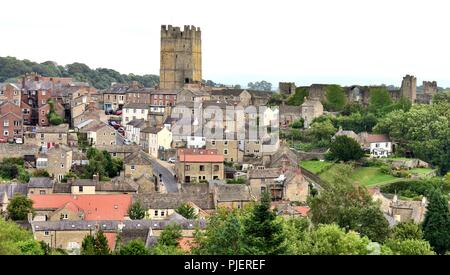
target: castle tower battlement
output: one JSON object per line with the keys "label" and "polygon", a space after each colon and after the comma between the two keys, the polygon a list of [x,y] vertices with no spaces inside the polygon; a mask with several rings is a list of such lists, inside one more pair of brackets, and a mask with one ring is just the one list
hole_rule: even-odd
{"label": "castle tower battlement", "polygon": [[413,104],[416,100],[417,96],[417,78],[414,76],[410,75],[406,75],[403,79],[401,87],[401,96],[408,98]]}
{"label": "castle tower battlement", "polygon": [[171,25],[161,25],[160,78],[160,89],[181,89],[185,84],[200,83],[202,80],[202,61],[201,38],[201,31],[199,27],[185,25],[182,31],[180,27],[175,27]]}
{"label": "castle tower battlement", "polygon": [[435,81],[423,81],[423,88],[424,94],[429,95],[435,95],[438,91],[437,82]]}

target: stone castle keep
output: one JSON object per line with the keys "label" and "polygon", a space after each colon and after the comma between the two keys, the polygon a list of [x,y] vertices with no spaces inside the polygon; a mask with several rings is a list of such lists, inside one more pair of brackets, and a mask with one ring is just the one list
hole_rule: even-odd
{"label": "stone castle keep", "polygon": [[161,25],[161,32],[160,69],[160,89],[166,90],[181,89],[185,84],[198,83],[202,82],[202,61],[201,38],[201,32],[199,27],[185,25],[182,32],[179,27]]}

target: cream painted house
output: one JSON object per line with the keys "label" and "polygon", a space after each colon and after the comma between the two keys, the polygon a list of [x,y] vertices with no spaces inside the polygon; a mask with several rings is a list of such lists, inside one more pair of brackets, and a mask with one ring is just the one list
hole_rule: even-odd
{"label": "cream painted house", "polygon": [[158,157],[158,152],[160,148],[165,150],[171,148],[172,140],[172,133],[165,127],[160,128],[152,127],[147,127],[142,129],[140,133],[141,138],[140,139],[140,144],[143,150],[152,156],[156,158]]}

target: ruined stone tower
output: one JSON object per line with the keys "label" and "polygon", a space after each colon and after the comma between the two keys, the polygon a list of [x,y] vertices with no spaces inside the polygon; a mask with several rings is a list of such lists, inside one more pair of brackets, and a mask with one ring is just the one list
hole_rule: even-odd
{"label": "ruined stone tower", "polygon": [[431,96],[435,95],[438,91],[437,82],[435,81],[429,82],[431,81],[423,81],[423,90],[425,95],[431,95]]}
{"label": "ruined stone tower", "polygon": [[413,76],[410,75],[406,75],[403,79],[401,87],[401,96],[402,96],[409,99],[414,103],[416,101],[417,93],[417,78]]}
{"label": "ruined stone tower", "polygon": [[179,27],[177,27],[162,25],[161,30],[160,70],[160,89],[178,89],[183,88],[184,84],[199,83],[202,81],[202,64],[201,41],[201,33],[200,28],[185,25],[182,32]]}

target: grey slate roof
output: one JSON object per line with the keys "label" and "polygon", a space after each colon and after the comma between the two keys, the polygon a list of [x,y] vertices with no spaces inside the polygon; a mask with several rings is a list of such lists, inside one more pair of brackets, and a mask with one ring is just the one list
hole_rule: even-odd
{"label": "grey slate roof", "polygon": [[9,183],[7,184],[0,184],[0,200],[5,192],[8,198],[10,198],[14,196],[14,194],[19,193],[25,195],[27,194],[28,190],[28,188],[26,184]]}
{"label": "grey slate roof", "polygon": [[73,183],[71,184],[74,186],[94,186],[98,183],[97,182],[91,179],[75,179]]}
{"label": "grey slate roof", "polygon": [[216,188],[216,201],[222,202],[241,201],[251,201],[252,199],[249,188],[246,184],[225,184],[221,185],[217,185]]}
{"label": "grey slate roof", "polygon": [[51,178],[41,177],[31,177],[28,183],[28,188],[53,188],[54,184],[53,180]]}
{"label": "grey slate roof", "polygon": [[145,125],[145,123],[146,123],[144,119],[136,119],[132,120],[126,124],[134,127],[140,127],[141,125]]}
{"label": "grey slate roof", "polygon": [[[35,231],[50,231],[54,230],[59,231],[74,231],[94,229],[97,225],[104,231],[118,231],[119,225],[123,225],[122,230],[150,229],[159,230],[163,229],[175,221],[163,220],[135,220],[113,221],[102,221],[104,220],[92,221],[80,220],[78,221],[32,221],[32,226]],[[178,224],[184,229],[193,229],[197,227],[205,228],[206,224],[205,220],[201,219],[199,220],[188,220],[180,222],[175,222]]]}
{"label": "grey slate roof", "polygon": [[151,165],[151,157],[143,151],[141,150],[138,151],[133,153],[128,156],[124,159],[124,164],[131,165]]}

